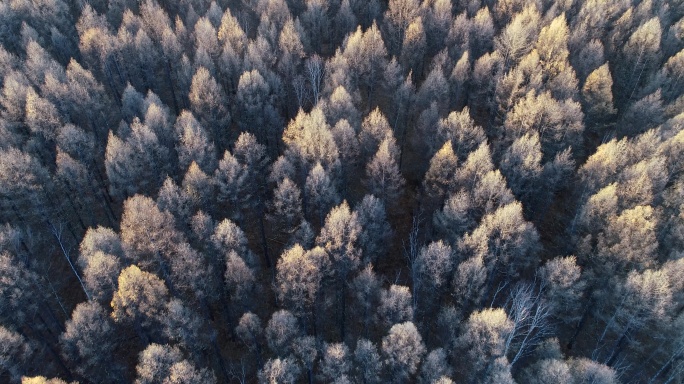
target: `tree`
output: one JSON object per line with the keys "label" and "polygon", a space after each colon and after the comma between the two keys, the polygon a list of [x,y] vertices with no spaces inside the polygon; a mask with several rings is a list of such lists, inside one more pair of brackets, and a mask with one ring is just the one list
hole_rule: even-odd
{"label": "tree", "polygon": [[272,384],[276,383],[291,384],[295,383],[300,374],[300,368],[294,359],[290,357],[282,359],[280,358],[270,359],[265,363],[263,367],[258,373],[258,380],[260,384]]}
{"label": "tree", "polygon": [[445,240],[454,245],[462,236],[476,225],[472,212],[474,208],[472,199],[466,191],[461,191],[451,194],[446,200],[442,208],[434,213],[433,222],[438,232],[445,236]]}
{"label": "tree", "polygon": [[385,365],[387,369],[388,377],[394,382],[404,382],[410,378],[417,370],[421,360],[426,350],[421,337],[415,325],[411,322],[406,322],[393,325],[386,336],[382,339],[382,349]]}
{"label": "tree", "polygon": [[556,382],[570,382],[574,380],[569,366],[565,361],[557,359],[543,359],[534,363],[523,372],[526,382],[537,384]]}
{"label": "tree", "polygon": [[430,291],[435,290],[438,295],[440,289],[448,282],[448,277],[451,273],[453,264],[452,248],[441,240],[430,243],[430,244],[423,247],[420,252],[416,261],[419,275],[419,282],[413,282],[422,286],[421,288]]}
{"label": "tree", "polygon": [[301,14],[302,24],[304,28],[308,33],[308,37],[313,51],[320,52],[323,43],[329,41],[330,37],[330,24],[329,15],[330,13],[328,1],[320,0],[306,0],[306,10]]}
{"label": "tree", "polygon": [[372,263],[377,265],[379,258],[387,253],[387,245],[389,240],[392,236],[392,230],[387,220],[387,216],[384,203],[379,199],[372,195],[366,195],[363,199],[357,206],[354,211],[357,215],[361,230],[359,241],[363,251],[362,253],[364,264]]}
{"label": "tree", "polygon": [[499,308],[486,309],[472,313],[463,327],[463,331],[456,341],[456,351],[462,353],[460,361],[463,369],[463,379],[473,379],[490,372],[495,365],[497,359],[504,356],[506,340],[513,329],[513,325],[503,310]]}
{"label": "tree", "polygon": [[[329,98],[325,103],[323,107],[327,120],[331,126],[336,127],[339,122],[344,118],[356,132],[360,129],[361,121],[361,115],[354,104],[353,98],[343,86],[338,86],[332,93]],[[341,149],[341,155],[344,155],[344,151]],[[340,147],[340,143],[338,141],[338,147]]]}
{"label": "tree", "polygon": [[625,135],[634,136],[645,132],[658,126],[663,120],[663,106],[661,94],[661,90],[657,90],[651,94],[647,95],[631,104],[618,122],[620,128],[619,130],[620,134]]}
{"label": "tree", "polygon": [[309,384],[313,383],[313,367],[318,355],[318,351],[316,343],[316,339],[312,336],[305,336],[295,339],[293,347],[294,353],[304,365],[307,370],[307,373]]}
{"label": "tree", "polygon": [[[595,354],[604,358],[607,365],[613,366],[624,345],[630,342],[629,335],[635,336],[648,324],[666,321],[672,302],[672,290],[667,277],[662,270],[647,270],[642,273],[631,271],[625,280],[623,285],[617,288],[617,296],[614,303],[617,305],[611,317],[607,321],[603,332],[597,343]],[[617,337],[611,348],[605,348],[606,341],[605,337],[613,331]]]}
{"label": "tree", "polygon": [[224,278],[227,288],[230,293],[233,300],[238,302],[245,299],[249,293],[253,290],[256,280],[255,273],[252,268],[250,268],[243,258],[238,255],[233,249],[229,253],[225,255],[226,263]]}
{"label": "tree", "polygon": [[228,212],[231,219],[237,220],[243,217],[241,213],[243,204],[246,204],[251,196],[248,193],[248,183],[246,171],[243,166],[230,152],[226,150],[214,174],[214,178],[218,193],[217,200],[223,204],[230,204]]}
{"label": "tree", "polygon": [[506,179],[507,183],[518,199],[522,201],[523,205],[529,211],[534,212],[538,204],[534,204],[541,194],[538,190],[542,181],[542,154],[539,136],[536,132],[532,132],[516,139],[510,147],[505,152],[501,161],[500,168]]}
{"label": "tree", "polygon": [[418,14],[420,8],[417,0],[391,0],[389,3],[388,8],[385,14],[386,26],[388,38],[388,45],[392,54],[397,55],[400,51],[404,38],[404,34],[406,30]]}
{"label": "tree", "polygon": [[185,351],[196,359],[206,354],[206,350],[213,335],[205,333],[211,333],[212,331],[207,332],[203,327],[203,321],[198,314],[188,307],[179,299],[173,298],[167,303],[166,310],[162,325],[165,338],[169,341],[178,344]]}
{"label": "tree", "polygon": [[551,157],[568,146],[579,147],[581,143],[581,135],[584,129],[583,120],[584,116],[579,103],[569,100],[559,101],[553,98],[548,91],[540,94],[530,91],[524,98],[520,99],[511,112],[507,115],[504,126],[508,140],[514,139],[533,131],[538,131],[545,159]]}
{"label": "tree", "polygon": [[206,68],[199,67],[193,77],[188,97],[192,111],[195,115],[200,117],[200,124],[211,132],[214,139],[221,149],[225,148],[227,132],[231,119],[229,112],[227,108],[228,104],[226,96],[214,78]]}
{"label": "tree", "polygon": [[423,188],[429,201],[434,201],[434,204],[427,204],[428,208],[434,205],[441,205],[446,196],[455,189],[456,173],[458,160],[453,150],[451,141],[446,141],[440,150],[434,155],[430,161],[430,166],[423,180]]}
{"label": "tree", "polygon": [[301,110],[295,119],[289,123],[283,134],[283,140],[286,145],[285,156],[295,168],[297,172],[294,179],[299,185],[303,185],[310,170],[319,162],[326,171],[336,172],[339,167],[339,151],[321,108],[316,107],[308,114]]}
{"label": "tree", "polygon": [[15,324],[18,326],[25,323],[31,319],[37,314],[39,307],[34,298],[40,298],[40,294],[34,290],[39,279],[38,275],[24,266],[17,260],[15,256],[4,250],[0,255],[0,294],[6,299],[2,301],[0,308],[0,313],[3,324]]}
{"label": "tree", "polygon": [[323,168],[319,162],[310,172],[306,180],[305,187],[305,200],[309,211],[309,215],[312,216],[314,212],[318,212],[318,219],[319,226],[323,226],[323,218],[330,208],[339,202],[339,196],[333,182],[328,174]]}
{"label": "tree", "polygon": [[658,17],[653,17],[639,26],[629,37],[629,38],[621,49],[620,64],[618,71],[618,76],[617,87],[620,91],[615,94],[619,95],[618,102],[618,106],[623,105],[633,97],[638,88],[642,86],[650,74],[654,73],[655,67],[660,61],[659,49],[661,42],[662,28]]}
{"label": "tree", "polygon": [[655,236],[655,228],[657,224],[657,217],[651,206],[638,206],[625,210],[616,217],[610,219],[603,233],[598,235],[597,256],[601,259],[600,267],[606,270],[627,271],[634,269],[641,271],[654,265],[658,242]]}
{"label": "tree", "polygon": [[246,71],[240,76],[237,89],[236,100],[236,107],[234,115],[236,117],[238,125],[242,131],[252,132],[256,137],[258,141],[263,142],[272,147],[273,143],[279,132],[279,117],[273,105],[273,96],[271,88],[259,71],[254,69],[250,71]]}
{"label": "tree", "polygon": [[321,230],[320,234],[316,239],[316,244],[325,249],[331,260],[331,267],[333,271],[339,287],[338,296],[338,303],[340,307],[340,332],[344,340],[344,326],[345,318],[347,277],[359,267],[361,259],[361,250],[359,246],[359,237],[361,233],[361,227],[358,220],[358,216],[356,212],[351,212],[346,201],[343,201],[340,205],[332,209],[326,217],[325,224]]}
{"label": "tree", "polygon": [[551,314],[547,305],[534,285],[529,283],[518,283],[512,290],[506,308],[508,316],[511,321],[513,326],[511,331],[506,340],[504,355],[511,355],[510,366],[513,367],[518,361],[531,353],[545,338],[551,334],[551,322],[548,320]]}
{"label": "tree", "polygon": [[272,227],[278,233],[280,240],[286,244],[297,230],[303,219],[301,193],[299,188],[289,178],[285,178],[278,185],[274,191],[273,195],[273,199],[270,204],[270,213],[267,217]]}
{"label": "tree", "polygon": [[334,381],[339,378],[348,374],[351,368],[350,359],[350,354],[349,349],[345,343],[333,343],[327,345],[323,353],[321,367],[320,369],[323,379],[327,381]]}
{"label": "tree", "polygon": [[380,291],[380,304],[376,310],[376,314],[381,323],[386,327],[413,320],[414,310],[411,294],[409,287],[396,285],[392,284],[387,290]]}
{"label": "tree", "polygon": [[277,298],[301,318],[308,318],[308,312],[312,310],[311,315],[315,317],[315,304],[318,297],[327,262],[327,255],[323,249],[317,248],[306,252],[300,245],[296,244],[284,252],[277,264],[276,286]]}
{"label": "tree", "polygon": [[131,126],[131,134],[125,139],[118,137],[110,131],[105,157],[105,164],[107,176],[110,182],[110,188],[111,194],[123,200],[140,192],[149,195],[158,190],[162,183],[168,170],[169,156],[167,149],[161,145],[155,133],[147,126],[135,118]]}
{"label": "tree", "polygon": [[[368,95],[368,105],[372,107],[372,98],[381,73],[383,72],[387,65],[387,50],[380,32],[375,20],[372,25],[363,33],[360,26],[345,41],[343,52],[344,56],[347,60],[352,71],[352,78],[358,85],[365,84]],[[401,46],[399,41],[398,47]]]}
{"label": "tree", "polygon": [[286,310],[280,310],[273,313],[265,329],[266,338],[270,349],[278,356],[286,356],[291,350],[294,339],[299,336],[300,332],[297,320],[293,314]]}
{"label": "tree", "polygon": [[360,144],[360,148],[364,158],[367,159],[376,153],[381,143],[392,131],[392,129],[383,113],[382,113],[378,107],[364,118],[361,126],[361,130],[358,135],[358,139]]}
{"label": "tree", "polygon": [[514,15],[509,24],[507,24],[500,34],[495,37],[494,44],[495,48],[502,55],[506,67],[512,67],[518,60],[524,56],[534,47],[533,42],[536,39],[541,16],[536,6],[531,5],[526,7],[520,12]]}
{"label": "tree", "polygon": [[197,163],[193,161],[185,173],[182,183],[183,193],[187,196],[189,201],[192,205],[193,209],[191,213],[194,214],[196,209],[200,209],[208,211],[212,211],[213,202],[211,200],[214,195],[213,190],[214,189],[213,180],[206,173],[202,171]]}
{"label": "tree", "polygon": [[487,289],[491,290],[495,276],[504,276],[507,281],[529,267],[534,267],[536,263],[534,255],[539,248],[539,235],[532,224],[524,220],[522,213],[522,206],[518,201],[503,206],[492,213],[485,216],[478,227],[471,233],[466,235],[459,246],[460,250],[483,257],[484,264],[488,270]]}
{"label": "tree", "polygon": [[26,371],[26,365],[31,355],[31,346],[27,341],[25,337],[20,334],[0,325],[0,369],[7,373],[10,380],[18,381],[21,377],[22,373]]}
{"label": "tree", "polygon": [[121,222],[121,241],[132,250],[130,257],[144,269],[162,273],[164,278],[168,278],[168,260],[173,253],[173,247],[182,241],[182,236],[175,228],[175,222],[171,213],[160,210],[151,198],[139,195],[135,195],[124,202],[123,212]]}
{"label": "tree", "polygon": [[21,383],[24,384],[66,384],[68,383],[58,378],[56,378],[48,379],[42,376],[28,377],[22,377],[21,379]]}
{"label": "tree", "polygon": [[76,262],[83,271],[83,278],[88,291],[94,296],[92,297],[105,303],[110,301],[113,293],[116,289],[117,279],[122,267],[122,261],[125,260],[125,253],[120,238],[113,230],[104,227],[88,228],[80,246],[80,255]]}
{"label": "tree", "polygon": [[569,65],[568,58],[569,56],[568,43],[569,30],[565,14],[561,15],[553,19],[549,25],[542,28],[536,41],[535,48],[539,55],[541,65],[545,74],[550,81],[561,74]]}
{"label": "tree", "polygon": [[605,365],[586,358],[577,358],[569,360],[570,371],[576,382],[584,382],[582,383],[590,382],[600,384],[614,384],[619,382],[616,372],[611,368]]}
{"label": "tree", "polygon": [[180,170],[186,170],[193,161],[197,163],[204,172],[213,172],[216,167],[217,160],[214,145],[209,139],[208,135],[190,111],[184,110],[176,120],[174,128],[178,139],[176,147],[178,154]]}
{"label": "tree", "polygon": [[404,69],[408,71],[413,71],[415,75],[421,73],[422,65],[426,51],[426,34],[423,25],[422,17],[416,17],[408,26],[406,30],[401,51],[400,61]]}
{"label": "tree", "polygon": [[[102,381],[107,381],[117,378],[119,368],[116,363],[110,360],[116,346],[115,336],[115,330],[104,308],[96,302],[87,302],[77,305],[70,318],[65,325],[65,332],[59,337],[63,356],[81,376]],[[103,369],[106,365],[107,369]]]}
{"label": "tree", "polygon": [[263,335],[263,330],[260,318],[256,315],[250,312],[246,312],[241,317],[238,324],[235,329],[235,332],[240,340],[251,350],[255,351],[257,357],[257,361],[260,362],[261,356],[260,358],[261,350],[260,341]]}
{"label": "tree", "polygon": [[438,348],[431,351],[425,358],[421,367],[421,373],[419,378],[419,382],[424,383],[439,383],[440,378],[447,377],[451,375],[453,371],[448,362],[446,351],[442,348]]}
{"label": "tree", "polygon": [[140,353],[136,369],[137,373],[136,384],[149,384],[157,382],[168,383],[180,383],[187,384],[197,382],[215,383],[216,380],[212,372],[206,369],[199,370],[186,360],[184,360],[180,351],[177,347],[168,345],[150,344],[145,350]]}
{"label": "tree", "polygon": [[141,270],[134,264],[121,271],[118,281],[118,287],[111,302],[112,310],[111,316],[116,323],[132,323],[136,330],[144,341],[149,337],[147,334],[154,331],[165,315],[166,302],[168,301],[168,291],[163,281],[152,274]]}
{"label": "tree", "polygon": [[541,290],[547,301],[548,309],[551,315],[563,322],[568,323],[572,323],[579,320],[579,307],[584,291],[586,284],[581,278],[581,269],[576,263],[576,257],[572,256],[566,257],[558,257],[548,261],[546,264],[539,269],[539,274],[541,278]]}
{"label": "tree", "polygon": [[611,120],[617,112],[613,106],[613,96],[612,92],[613,82],[609,68],[608,63],[606,63],[596,69],[589,74],[582,89],[583,105],[586,112],[586,123],[592,132],[600,133]]}
{"label": "tree", "polygon": [[355,305],[353,309],[354,313],[360,317],[364,327],[364,336],[368,334],[372,319],[379,302],[380,284],[379,278],[373,270],[373,264],[368,264],[353,280],[351,284]]}
{"label": "tree", "polygon": [[380,144],[377,152],[373,158],[366,166],[366,179],[365,183],[370,193],[375,195],[385,202],[395,202],[400,193],[405,181],[401,174],[397,162],[398,150],[393,136],[387,136]]}
{"label": "tree", "polygon": [[381,358],[376,346],[370,341],[362,338],[357,341],[356,348],[354,352],[355,371],[357,380],[366,384],[370,384],[379,383],[382,364]]}

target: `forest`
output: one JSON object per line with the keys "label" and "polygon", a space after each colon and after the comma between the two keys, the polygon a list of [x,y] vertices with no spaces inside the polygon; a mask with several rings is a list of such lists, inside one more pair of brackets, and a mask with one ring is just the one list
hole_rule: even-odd
{"label": "forest", "polygon": [[684,0],[0,0],[0,383],[92,384],[294,383],[545,384],[684,383]]}

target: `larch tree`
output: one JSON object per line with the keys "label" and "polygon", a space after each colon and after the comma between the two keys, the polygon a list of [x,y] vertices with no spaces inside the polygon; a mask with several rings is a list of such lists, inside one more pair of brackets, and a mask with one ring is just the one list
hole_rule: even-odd
{"label": "larch tree", "polygon": [[265,334],[268,345],[272,352],[278,356],[287,356],[292,349],[294,340],[299,336],[301,332],[296,317],[290,312],[286,310],[280,310],[273,313],[265,329]]}
{"label": "larch tree", "polygon": [[419,281],[413,283],[419,285],[419,288],[434,294],[436,300],[439,295],[440,290],[447,284],[453,267],[453,252],[450,246],[440,240],[431,243],[423,247],[420,252],[416,261],[418,263],[417,267],[418,271]]}
{"label": "larch tree", "polygon": [[426,34],[423,25],[422,17],[418,17],[407,26],[401,50],[400,61],[405,71],[413,71],[415,76],[422,72],[422,65],[426,51],[427,46],[426,39]]}
{"label": "larch tree", "polygon": [[357,213],[351,211],[347,202],[343,201],[340,205],[332,209],[326,217],[325,224],[316,240],[316,244],[325,249],[331,260],[331,266],[339,287],[337,300],[340,307],[340,332],[343,340],[345,333],[345,319],[347,280],[350,274],[357,270],[361,263],[362,251],[359,245],[359,239],[361,232],[361,226],[359,222]]}
{"label": "larch tree", "polygon": [[525,220],[522,214],[522,205],[518,202],[514,202],[501,207],[484,217],[478,227],[471,233],[467,234],[459,245],[461,252],[483,257],[488,273],[486,288],[488,292],[492,292],[495,279],[499,278],[508,281],[531,267],[536,267],[537,261],[535,255],[539,248],[539,234],[533,225]]}
{"label": "larch tree", "polygon": [[200,117],[200,122],[202,126],[209,130],[220,149],[223,149],[226,144],[226,138],[229,134],[229,126],[231,119],[227,97],[215,79],[206,68],[200,67],[193,76],[188,97],[192,111],[195,115]]}
{"label": "larch tree", "polygon": [[364,336],[368,335],[371,324],[374,317],[374,309],[378,307],[380,288],[380,282],[379,278],[373,269],[373,265],[368,265],[352,280],[351,285],[354,299],[354,305],[352,310],[355,315],[359,316],[364,328]]}
{"label": "larch tree", "polygon": [[258,382],[261,384],[270,384],[274,383],[293,384],[296,382],[300,375],[301,369],[294,358],[288,357],[286,358],[279,358],[269,359],[258,373]]}
{"label": "larch tree", "polygon": [[453,150],[452,141],[447,141],[438,152],[434,155],[430,161],[430,166],[423,180],[423,189],[427,199],[426,205],[429,211],[442,204],[444,200],[455,188],[456,178],[455,176],[458,164],[458,160]]}
{"label": "larch tree", "polygon": [[316,305],[323,278],[327,268],[327,255],[321,247],[306,252],[298,243],[284,252],[278,261],[276,280],[276,291],[279,299],[308,325],[307,319],[311,316],[311,325],[314,325]]}
{"label": "larch tree", "polygon": [[418,382],[423,383],[440,383],[441,378],[446,378],[454,373],[448,362],[448,357],[446,351],[442,348],[437,348],[428,353],[421,366],[421,370]]}
{"label": "larch tree", "polygon": [[363,251],[363,257],[364,263],[372,263],[376,265],[382,256],[386,255],[387,249],[387,245],[393,234],[392,228],[387,220],[387,215],[384,203],[378,198],[373,195],[366,195],[362,200],[355,208],[361,228],[361,233],[359,237],[359,241]]}
{"label": "larch tree", "polygon": [[314,216],[314,212],[318,214],[318,226],[322,228],[324,217],[331,207],[339,203],[339,197],[334,184],[329,175],[318,162],[307,176],[304,192],[306,204],[306,210],[311,220]]}
{"label": "larch tree", "polygon": [[110,182],[110,193],[122,200],[137,193],[151,194],[159,188],[168,169],[169,161],[169,154],[167,148],[161,145],[155,133],[148,127],[135,118],[131,126],[131,133],[125,140],[114,135],[110,130],[105,157],[105,165],[107,176]]}
{"label": "larch tree", "polygon": [[601,133],[611,121],[617,111],[614,109],[612,89],[614,85],[608,63],[606,63],[591,72],[586,79],[582,88],[582,95],[586,121],[586,125],[591,132]]}
{"label": "larch tree", "polygon": [[87,302],[77,305],[70,318],[65,325],[65,332],[59,337],[63,356],[82,377],[104,381],[115,380],[120,373],[121,368],[116,361],[111,361],[111,357],[116,347],[115,329],[105,309],[96,302]]}
{"label": "larch tree", "polygon": [[387,11],[385,12],[386,26],[388,38],[388,44],[390,52],[395,55],[398,55],[402,46],[405,32],[411,23],[418,14],[420,9],[418,0],[393,0],[389,2]]}
{"label": "larch tree", "polygon": [[253,133],[260,142],[266,143],[267,146],[274,147],[274,141],[279,134],[280,119],[273,105],[273,95],[270,86],[258,70],[254,69],[241,75],[238,83],[234,115],[241,130]]}
{"label": "larch tree", "polygon": [[274,191],[267,218],[276,234],[278,239],[283,243],[287,243],[297,230],[304,219],[302,208],[301,190],[288,178],[280,182]]}
{"label": "larch tree", "polygon": [[405,323],[396,324],[391,327],[388,333],[382,340],[382,351],[388,379],[393,382],[404,382],[412,377],[417,371],[420,363],[426,351],[423,341],[415,325],[411,322],[403,322]]}
{"label": "larch tree", "polygon": [[576,261],[576,257],[572,256],[566,257],[558,257],[550,260],[537,271],[541,280],[541,288],[542,294],[546,298],[548,306],[552,316],[566,323],[571,323],[579,320],[579,308],[586,284],[581,278],[581,270]]}
{"label": "larch tree", "polygon": [[150,273],[140,270],[136,265],[131,265],[122,271],[118,280],[118,287],[111,302],[112,312],[111,316],[116,323],[132,324],[142,339],[147,342],[150,335],[154,336],[157,326],[163,318],[168,298],[168,290],[161,279]]}
{"label": "larch tree", "polygon": [[367,384],[381,383],[382,360],[378,349],[374,343],[366,339],[360,338],[357,342],[354,352],[355,371],[357,379]]}
{"label": "larch tree", "polygon": [[472,313],[464,325],[462,334],[456,341],[455,350],[463,354],[463,359],[456,360],[463,369],[462,378],[466,380],[481,377],[488,374],[496,364],[496,360],[504,356],[506,339],[513,329],[513,324],[508,318],[504,310],[496,308],[494,309],[486,309]]}
{"label": "larch tree", "polygon": [[173,247],[182,240],[182,236],[175,228],[175,221],[171,213],[165,211],[161,211],[151,198],[139,195],[135,195],[124,202],[124,209],[121,222],[121,241],[132,250],[130,255],[131,259],[136,262],[144,269],[157,273],[161,273],[164,278],[168,278],[168,263],[173,251]]}
{"label": "larch tree", "polygon": [[175,128],[177,139],[176,149],[178,153],[179,169],[186,170],[193,161],[197,163],[204,172],[213,172],[216,167],[217,160],[214,145],[210,140],[208,135],[190,111],[184,110],[176,120],[174,128]]}
{"label": "larch tree", "polygon": [[[470,115],[470,109],[465,107],[459,112],[453,111],[445,118],[440,120],[438,124],[437,131],[438,139],[444,141],[450,140],[452,145],[452,149],[457,156],[459,161],[463,160],[473,151],[486,140],[485,133],[481,126],[476,125]],[[440,146],[440,143],[435,144]]]}
{"label": "larch tree", "polygon": [[405,181],[400,172],[397,162],[399,154],[399,150],[393,137],[389,134],[380,144],[375,155],[366,166],[366,179],[365,183],[370,193],[375,195],[387,203],[396,202],[397,197],[401,194]]}
{"label": "larch tree", "polygon": [[0,367],[10,380],[18,381],[27,370],[28,365],[32,353],[31,346],[23,335],[0,325],[0,340],[1,344],[0,351]]}
{"label": "larch tree", "polygon": [[348,374],[351,368],[351,354],[348,347],[345,343],[331,343],[326,346],[323,352],[322,360],[320,368],[322,379],[332,382]]}
{"label": "larch tree", "polygon": [[409,287],[392,284],[387,290],[381,290],[379,305],[376,310],[376,315],[380,323],[387,327],[408,321],[413,321],[414,313],[414,308],[412,296]]}

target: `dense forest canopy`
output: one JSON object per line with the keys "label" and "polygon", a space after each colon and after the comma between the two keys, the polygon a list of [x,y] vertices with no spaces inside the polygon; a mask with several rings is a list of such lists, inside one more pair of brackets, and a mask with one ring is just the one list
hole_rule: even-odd
{"label": "dense forest canopy", "polygon": [[683,383],[684,372],[684,1],[670,0],[2,0],[0,10],[0,382],[17,383],[417,383],[430,384],[465,383]]}

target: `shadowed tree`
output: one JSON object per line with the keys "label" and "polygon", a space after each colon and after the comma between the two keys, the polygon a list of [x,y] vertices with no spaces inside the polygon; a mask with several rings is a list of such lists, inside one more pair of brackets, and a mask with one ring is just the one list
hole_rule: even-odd
{"label": "shadowed tree", "polygon": [[386,203],[395,204],[397,198],[402,192],[405,181],[401,174],[397,163],[399,152],[394,139],[391,135],[388,135],[380,144],[375,155],[366,166],[366,178],[365,183],[370,193],[377,196]]}
{"label": "shadowed tree", "polygon": [[117,361],[112,362],[111,357],[116,347],[115,330],[105,310],[97,302],[86,302],[78,305],[73,312],[71,318],[65,325],[66,330],[60,337],[60,344],[62,348],[62,353],[67,362],[72,365],[81,376],[104,382],[115,380],[121,373]]}
{"label": "shadowed tree", "polygon": [[227,97],[214,78],[206,68],[200,67],[193,76],[188,97],[192,112],[200,118],[201,125],[210,131],[215,142],[219,145],[219,149],[224,149],[227,143],[227,138],[230,137],[229,127],[231,119]]}
{"label": "shadowed tree", "polygon": [[331,267],[338,285],[337,300],[340,308],[339,317],[339,323],[341,339],[344,339],[345,331],[347,279],[361,264],[361,249],[359,245],[359,239],[362,229],[356,212],[351,212],[345,200],[340,205],[332,209],[327,215],[325,223],[315,243],[326,250],[331,260]]}
{"label": "shadowed tree", "polygon": [[363,260],[365,264],[371,263],[377,265],[380,258],[386,254],[388,242],[391,239],[393,232],[388,221],[384,203],[379,199],[372,195],[366,195],[354,210],[358,216],[359,223],[362,229],[359,239],[360,244],[363,250]]}
{"label": "shadowed tree", "polygon": [[386,336],[382,340],[382,350],[384,359],[384,363],[388,377],[393,382],[404,382],[411,378],[416,372],[426,349],[418,330],[412,322],[406,322],[393,325]]}

